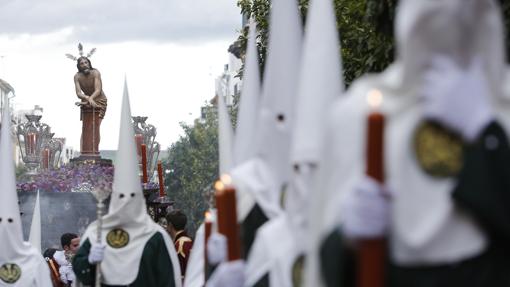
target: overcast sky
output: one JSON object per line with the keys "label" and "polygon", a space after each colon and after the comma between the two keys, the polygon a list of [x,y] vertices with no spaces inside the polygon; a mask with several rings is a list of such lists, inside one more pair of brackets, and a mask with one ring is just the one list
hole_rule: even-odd
{"label": "overcast sky", "polygon": [[72,0],[1,0],[0,7],[0,77],[10,83],[16,91],[14,102],[16,109],[26,109],[38,104],[44,108],[42,121],[50,125],[56,137],[67,137],[67,144],[79,150],[81,127],[78,108],[73,103],[78,100],[74,92],[73,76],[76,71],[76,63],[64,57],[67,52],[77,56],[77,43],[83,42],[85,53],[95,47],[98,51],[91,57],[92,65],[101,72],[104,91],[108,99],[108,109],[101,128],[101,140],[100,149],[117,149],[118,131],[123,80],[127,76],[132,114],[149,116],[147,122],[155,125],[158,131],[157,139],[165,149],[183,133],[179,126],[180,121],[190,122],[199,115],[201,105],[214,96],[214,78],[220,74],[228,60],[228,47],[236,38],[241,25],[241,16],[235,0]]}

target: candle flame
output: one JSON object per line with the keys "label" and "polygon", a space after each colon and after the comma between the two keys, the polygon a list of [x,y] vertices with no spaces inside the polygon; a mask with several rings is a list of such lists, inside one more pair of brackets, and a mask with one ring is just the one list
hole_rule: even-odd
{"label": "candle flame", "polygon": [[217,180],[214,185],[215,190],[223,190],[225,186],[221,180]]}
{"label": "candle flame", "polygon": [[220,177],[220,181],[225,185],[230,185],[232,182],[232,180],[229,174],[222,174]]}
{"label": "candle flame", "polygon": [[206,211],[205,214],[205,219],[206,221],[210,221],[212,220],[212,216],[210,211]]}
{"label": "candle flame", "polygon": [[383,97],[382,92],[376,89],[372,89],[367,95],[367,101],[370,107],[373,108],[378,108],[382,103]]}

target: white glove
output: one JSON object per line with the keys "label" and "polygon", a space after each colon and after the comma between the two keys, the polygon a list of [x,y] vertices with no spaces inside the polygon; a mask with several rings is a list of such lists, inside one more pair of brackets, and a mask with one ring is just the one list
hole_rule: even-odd
{"label": "white glove", "polygon": [[389,204],[389,194],[380,184],[366,175],[359,184],[354,188],[348,191],[340,207],[340,214],[342,221],[343,232],[347,237],[355,239],[361,239],[376,238],[384,236],[388,228],[390,211]]}
{"label": "white glove", "polygon": [[207,257],[210,264],[215,265],[220,263],[226,260],[227,256],[227,238],[223,235],[219,233],[215,232],[210,235],[207,244]]}
{"label": "white glove", "polygon": [[449,57],[436,55],[431,59],[431,66],[424,76],[424,80],[420,95],[424,100],[424,111],[426,117],[438,121],[446,126],[459,132],[466,140],[470,141],[474,140],[493,118],[490,102],[490,92],[489,84],[483,69],[481,58],[473,58],[469,67],[462,68]]}
{"label": "white glove", "polygon": [[59,268],[60,280],[62,283],[66,284],[68,283],[67,276],[67,269],[66,267],[68,266],[62,266]]}
{"label": "white glove", "polygon": [[72,269],[72,265],[70,264],[66,265],[64,265],[59,267],[60,280],[65,284],[70,283],[68,282],[73,282],[75,281],[75,277],[74,273]]}
{"label": "white glove", "polygon": [[91,246],[88,258],[88,262],[91,264],[97,264],[97,263],[102,261],[104,257],[104,251],[106,246],[103,244],[92,244],[92,246]]}
{"label": "white glove", "polygon": [[225,262],[221,263],[216,270],[215,270],[206,284],[206,287],[243,287],[245,280],[244,272],[245,274],[245,264],[243,260],[235,260],[237,261]]}

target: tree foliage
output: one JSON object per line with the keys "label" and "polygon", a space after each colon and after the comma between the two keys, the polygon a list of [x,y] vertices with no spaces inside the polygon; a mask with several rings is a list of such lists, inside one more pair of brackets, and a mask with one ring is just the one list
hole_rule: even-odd
{"label": "tree foliage", "polygon": [[165,176],[165,182],[168,187],[168,195],[171,200],[176,201],[174,207],[182,210],[188,217],[188,230],[193,233],[203,219],[204,213],[207,208],[207,197],[211,190],[212,185],[218,176],[218,124],[216,110],[212,105],[208,105],[203,108],[204,112],[204,119],[196,119],[192,125],[181,122],[181,126],[184,131],[184,133],[177,142],[173,143],[169,149],[168,156],[163,162],[164,170],[171,170]]}

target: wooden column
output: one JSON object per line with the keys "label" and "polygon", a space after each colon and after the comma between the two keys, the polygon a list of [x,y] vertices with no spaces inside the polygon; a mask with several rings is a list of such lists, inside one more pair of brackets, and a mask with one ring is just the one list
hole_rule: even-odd
{"label": "wooden column", "polygon": [[97,108],[94,112],[94,108],[90,107],[86,107],[82,106],[81,109],[82,130],[81,145],[81,155],[88,156],[99,156],[99,152],[100,128],[100,122],[99,111]]}

